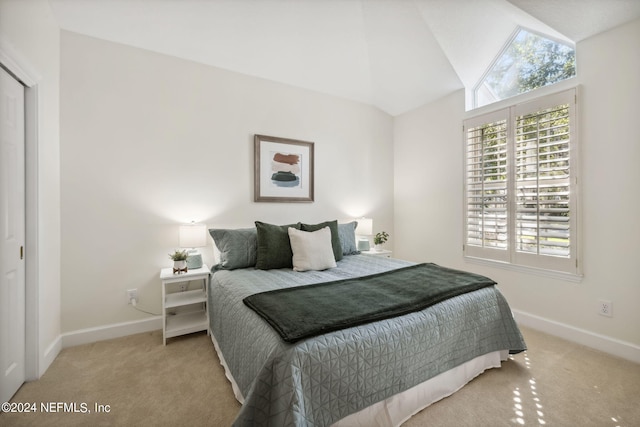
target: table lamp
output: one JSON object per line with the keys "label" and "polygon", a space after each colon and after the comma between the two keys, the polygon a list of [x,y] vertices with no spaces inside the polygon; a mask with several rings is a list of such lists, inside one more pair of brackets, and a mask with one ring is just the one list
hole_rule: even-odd
{"label": "table lamp", "polygon": [[197,224],[193,221],[191,224],[185,225],[181,225],[179,231],[179,244],[181,248],[186,248],[188,253],[187,262],[187,269],[197,269],[203,266],[202,257],[197,248],[206,246],[206,240],[207,228],[205,224]]}
{"label": "table lamp", "polygon": [[357,249],[360,251],[368,251],[370,248],[369,236],[371,236],[373,232],[373,220],[370,218],[363,218],[357,219],[358,224],[355,233],[359,236],[357,244]]}

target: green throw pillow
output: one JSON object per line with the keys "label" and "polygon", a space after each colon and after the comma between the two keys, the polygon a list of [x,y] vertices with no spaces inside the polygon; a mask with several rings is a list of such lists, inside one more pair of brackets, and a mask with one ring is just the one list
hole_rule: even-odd
{"label": "green throw pillow", "polygon": [[257,232],[257,256],[255,268],[264,270],[282,268],[293,268],[292,258],[293,256],[288,232],[288,228],[291,227],[300,230],[300,224],[280,225],[267,224],[259,221],[255,221]]}
{"label": "green throw pillow", "polygon": [[357,226],[357,221],[353,221],[345,224],[338,224],[338,233],[340,238],[340,242],[342,247],[342,251],[343,255],[351,255],[361,253],[357,250],[357,246],[355,238],[355,230]]}
{"label": "green throw pillow", "polygon": [[256,265],[257,237],[255,228],[245,228],[243,229],[209,229],[209,232],[216,246],[220,253],[220,259],[219,268],[231,270],[234,269],[252,267]]}

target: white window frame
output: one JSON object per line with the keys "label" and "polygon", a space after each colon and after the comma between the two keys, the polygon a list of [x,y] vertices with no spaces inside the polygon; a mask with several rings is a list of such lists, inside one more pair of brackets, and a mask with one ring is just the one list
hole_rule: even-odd
{"label": "white window frame", "polygon": [[[579,225],[580,214],[578,173],[579,169],[577,106],[578,91],[576,87],[570,89],[536,97],[527,101],[506,106],[496,110],[474,115],[464,120],[463,127],[464,188],[463,195],[463,255],[468,261],[575,281],[579,281],[582,276],[581,250],[580,246],[581,240]],[[569,173],[570,177],[569,218],[570,240],[568,257],[562,257],[520,252],[516,250],[515,138],[516,117],[564,104],[569,104],[569,150],[570,162]],[[502,119],[507,120],[507,236],[507,249],[497,249],[468,244],[469,205],[467,196],[469,179],[467,131]]]}

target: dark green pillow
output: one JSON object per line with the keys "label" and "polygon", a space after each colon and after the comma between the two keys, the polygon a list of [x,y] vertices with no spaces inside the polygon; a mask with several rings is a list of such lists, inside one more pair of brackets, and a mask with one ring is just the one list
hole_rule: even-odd
{"label": "dark green pillow", "polygon": [[338,229],[338,224],[337,220],[334,220],[312,225],[302,223],[300,229],[303,231],[311,232],[319,230],[325,227],[329,227],[331,232],[331,239],[332,245],[335,261],[340,261],[343,257],[343,252],[339,234]]}
{"label": "dark green pillow", "polygon": [[300,230],[300,224],[280,225],[267,224],[259,221],[255,221],[257,233],[257,256],[255,268],[264,270],[282,268],[293,268],[292,258],[293,256],[289,238],[288,229],[290,227]]}

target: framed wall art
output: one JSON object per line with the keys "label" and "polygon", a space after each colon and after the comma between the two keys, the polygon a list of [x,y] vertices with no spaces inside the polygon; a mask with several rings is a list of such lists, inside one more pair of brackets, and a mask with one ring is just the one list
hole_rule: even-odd
{"label": "framed wall art", "polygon": [[254,138],[254,202],[314,202],[314,143],[310,142],[256,134]]}

